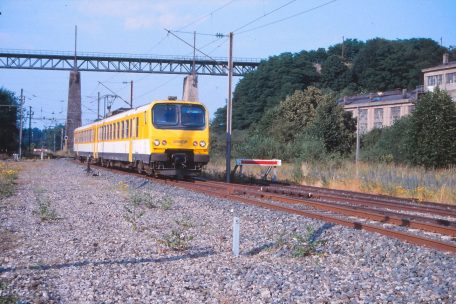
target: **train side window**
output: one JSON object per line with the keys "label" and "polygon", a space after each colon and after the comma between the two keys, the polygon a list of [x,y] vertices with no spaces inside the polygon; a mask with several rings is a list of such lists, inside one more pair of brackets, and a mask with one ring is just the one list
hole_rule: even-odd
{"label": "train side window", "polygon": [[140,137],[139,136],[139,117],[137,117],[136,120],[136,138]]}
{"label": "train side window", "polygon": [[129,120],[126,120],[126,138],[129,138]]}
{"label": "train side window", "polygon": [[129,134],[130,139],[132,136],[132,132],[133,124],[132,126],[132,121],[130,118],[129,123],[130,127]]}
{"label": "train side window", "polygon": [[112,140],[112,124],[110,124],[109,127],[109,133],[108,137],[110,137],[107,139]]}
{"label": "train side window", "polygon": [[124,121],[122,121],[121,124],[121,136],[122,140],[124,137],[125,131],[124,133],[125,127]]}

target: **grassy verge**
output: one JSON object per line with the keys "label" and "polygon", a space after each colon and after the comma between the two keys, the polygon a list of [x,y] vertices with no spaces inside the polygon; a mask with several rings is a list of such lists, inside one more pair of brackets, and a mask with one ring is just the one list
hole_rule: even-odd
{"label": "grassy verge", "polygon": [[15,190],[16,182],[16,180],[18,176],[18,171],[19,169],[17,165],[13,163],[4,162],[0,162],[0,200],[1,200],[14,194]]}
{"label": "grassy verge", "polygon": [[[357,167],[353,162],[337,160],[332,162],[316,163],[297,162],[293,163],[283,163],[282,167],[278,168],[278,181],[286,181],[306,185],[326,187],[330,188],[395,196],[407,198],[414,198],[420,201],[431,201],[452,204],[456,204],[456,168],[432,170],[416,167],[402,166],[391,164],[382,164],[360,163]],[[225,168],[225,162],[222,158],[211,160],[205,171],[208,175],[216,177],[224,176]],[[260,177],[262,168],[255,166],[248,166],[243,169],[245,175]]]}

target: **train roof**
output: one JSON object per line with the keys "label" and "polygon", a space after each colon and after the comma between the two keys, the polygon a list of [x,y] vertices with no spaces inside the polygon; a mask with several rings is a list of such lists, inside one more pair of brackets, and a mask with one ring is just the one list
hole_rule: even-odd
{"label": "train roof", "polygon": [[204,106],[204,104],[198,101],[175,100],[155,100],[150,103],[145,105],[140,106],[136,108],[127,110],[122,112],[105,118],[83,126],[76,128],[75,131],[84,130],[95,126],[102,125],[106,124],[108,122],[120,119],[134,114],[139,113],[146,111],[155,104],[158,103],[176,103],[195,104],[199,104]]}

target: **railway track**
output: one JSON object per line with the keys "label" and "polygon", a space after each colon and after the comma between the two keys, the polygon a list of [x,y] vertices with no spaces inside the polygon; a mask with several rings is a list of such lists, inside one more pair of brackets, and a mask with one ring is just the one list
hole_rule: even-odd
{"label": "railway track", "polygon": [[[114,170],[126,174],[132,174],[151,179],[155,182],[179,187],[213,196],[232,200],[268,209],[302,216],[348,227],[377,233],[414,244],[448,252],[456,253],[456,208],[437,203],[417,203],[411,200],[344,191],[340,193],[331,189],[301,186],[260,186],[237,184],[228,184],[223,182],[195,180],[187,181],[183,180],[161,179],[143,175],[132,171]],[[437,234],[438,237],[429,237],[422,233],[413,233],[399,229],[397,227],[423,231],[427,233]],[[444,236],[452,241],[440,240],[438,236]],[[395,225],[389,228],[384,224]],[[108,171],[114,169],[102,168]]]}

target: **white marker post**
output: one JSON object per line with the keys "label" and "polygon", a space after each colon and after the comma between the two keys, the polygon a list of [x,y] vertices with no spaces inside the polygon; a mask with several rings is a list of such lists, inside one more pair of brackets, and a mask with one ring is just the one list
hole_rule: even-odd
{"label": "white marker post", "polygon": [[236,258],[237,257],[239,256],[240,240],[240,221],[238,217],[234,217],[233,220],[233,239],[232,248],[233,254]]}

